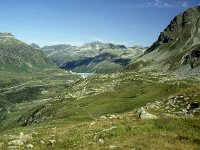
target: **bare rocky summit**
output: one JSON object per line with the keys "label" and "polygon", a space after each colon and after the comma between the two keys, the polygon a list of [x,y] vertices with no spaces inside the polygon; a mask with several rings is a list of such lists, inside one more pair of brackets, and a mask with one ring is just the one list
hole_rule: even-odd
{"label": "bare rocky summit", "polygon": [[143,71],[154,70],[158,70],[166,72],[171,71],[176,72],[178,75],[183,76],[189,74],[199,74],[200,66],[199,60],[200,46],[200,6],[196,6],[198,7],[191,8],[177,15],[164,30],[160,34],[157,41],[156,41],[148,48],[143,56],[139,58],[126,68]]}

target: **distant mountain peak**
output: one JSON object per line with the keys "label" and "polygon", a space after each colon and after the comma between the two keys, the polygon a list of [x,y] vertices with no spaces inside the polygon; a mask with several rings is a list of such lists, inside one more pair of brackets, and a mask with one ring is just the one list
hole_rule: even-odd
{"label": "distant mountain peak", "polygon": [[37,44],[33,43],[29,45],[31,46],[31,47],[36,49],[40,49],[40,46]]}
{"label": "distant mountain peak", "polygon": [[53,50],[57,51],[61,51],[72,47],[71,45],[67,44],[60,44],[56,45],[46,46],[42,47],[43,51],[53,51],[51,50],[55,51]]}
{"label": "distant mountain peak", "polygon": [[98,41],[95,41],[90,43],[86,43],[82,46],[81,47],[81,48],[89,50],[93,50],[92,49],[94,50],[107,49],[126,49],[126,46],[122,45],[118,45],[117,43],[117,45],[112,43],[103,43]]}

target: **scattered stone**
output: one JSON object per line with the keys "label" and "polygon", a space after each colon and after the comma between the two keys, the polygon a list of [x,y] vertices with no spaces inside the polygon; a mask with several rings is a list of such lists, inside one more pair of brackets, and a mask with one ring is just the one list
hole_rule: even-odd
{"label": "scattered stone", "polygon": [[20,146],[24,145],[24,142],[21,140],[18,139],[11,141],[7,144],[11,145]]}
{"label": "scattered stone", "polygon": [[158,105],[159,105],[163,102],[157,101],[154,102]]}
{"label": "scattered stone", "polygon": [[42,140],[39,142],[43,145],[45,142]]}
{"label": "scattered stone", "polygon": [[19,139],[21,139],[25,144],[27,141],[31,141],[33,138],[32,139],[32,134],[26,134],[25,136],[23,132],[21,132],[20,135]]}
{"label": "scattered stone", "polygon": [[109,115],[108,118],[111,119],[120,119],[122,118],[118,115]]}
{"label": "scattered stone", "polygon": [[27,146],[26,144],[26,148],[30,148],[29,149],[33,148],[33,145],[32,144],[28,144]]}
{"label": "scattered stone", "polygon": [[182,110],[183,114],[186,114],[187,113],[187,109],[182,109],[181,112]]}
{"label": "scattered stone", "polygon": [[186,108],[189,109],[190,109],[191,105],[189,103]]}
{"label": "scattered stone", "polygon": [[169,95],[168,100],[173,99],[174,99],[175,96],[170,96]]}
{"label": "scattered stone", "polygon": [[144,108],[142,107],[139,108],[135,111],[138,113],[142,113],[140,112],[144,111]]}
{"label": "scattered stone", "polygon": [[157,119],[158,117],[145,111],[143,112],[141,112],[139,117],[142,119]]}
{"label": "scattered stone", "polygon": [[144,119],[157,119],[158,117],[145,111],[146,110],[142,107],[137,110],[137,111],[139,114],[139,118]]}
{"label": "scattered stone", "polygon": [[176,116],[172,114],[163,113],[162,116],[162,118],[176,118]]}
{"label": "scattered stone", "polygon": [[184,101],[187,101],[191,99],[189,97],[186,97],[185,96]]}
{"label": "scattered stone", "polygon": [[128,117],[134,117],[134,115],[135,114],[132,113],[128,114]]}
{"label": "scattered stone", "polygon": [[11,137],[16,138],[8,143],[11,147],[11,145],[14,146],[21,146],[25,144],[23,143],[27,143],[25,142],[32,140],[32,135],[30,134],[24,135],[24,134],[22,131],[19,136],[13,136]]}
{"label": "scattered stone", "polygon": [[90,123],[90,126],[94,125],[96,122],[94,121]]}
{"label": "scattered stone", "polygon": [[173,101],[171,100],[169,100],[166,104],[165,102],[165,106],[172,106],[173,105]]}
{"label": "scattered stone", "polygon": [[100,132],[108,132],[113,130],[117,128],[118,127],[113,126],[115,127],[113,127],[106,129],[105,129]]}
{"label": "scattered stone", "polygon": [[18,146],[8,146],[8,150],[17,150],[18,148]]}
{"label": "scattered stone", "polygon": [[105,116],[100,116],[100,119],[107,119],[107,117]]}
{"label": "scattered stone", "polygon": [[115,115],[109,115],[109,117],[107,118],[112,119],[117,119],[117,116]]}
{"label": "scattered stone", "polygon": [[52,145],[57,141],[54,140],[49,140],[49,144]]}
{"label": "scattered stone", "polygon": [[152,103],[148,103],[147,105],[146,103],[145,109],[146,109],[149,110],[147,109],[154,110],[159,109],[159,106],[156,104]]}
{"label": "scattered stone", "polygon": [[103,139],[99,139],[99,141],[98,141],[100,145],[103,145],[105,143]]}
{"label": "scattered stone", "polygon": [[110,145],[109,148],[111,150],[115,150],[119,149],[119,147],[115,145]]}
{"label": "scattered stone", "polygon": [[100,141],[98,140],[106,136],[107,133],[111,132],[118,127],[110,127],[112,128],[104,129],[101,131],[95,134],[94,139],[96,141]]}

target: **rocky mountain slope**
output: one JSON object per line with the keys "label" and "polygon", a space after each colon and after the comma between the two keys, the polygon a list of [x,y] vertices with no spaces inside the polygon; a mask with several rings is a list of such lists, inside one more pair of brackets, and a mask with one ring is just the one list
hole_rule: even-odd
{"label": "rocky mountain slope", "polygon": [[181,13],[175,17],[159,36],[157,41],[153,43],[151,47],[147,49],[144,56],[138,59],[133,64],[128,67],[135,68],[145,70],[150,70],[157,69],[165,71],[176,70],[178,69],[178,73],[186,74],[189,72],[200,72],[199,68],[200,62],[199,63],[200,55],[200,6],[189,9]]}
{"label": "rocky mountain slope", "polygon": [[68,45],[60,44],[62,45],[46,46],[42,48],[42,49],[47,57],[61,68],[69,70],[76,72],[87,72],[104,73],[115,72],[121,69],[132,61],[136,58],[143,54],[145,48],[141,47],[126,48],[124,45],[117,45],[109,43],[93,42],[91,43],[87,43],[79,47]]}
{"label": "rocky mountain slope", "polygon": [[35,49],[23,42],[22,42],[14,37],[11,33],[0,33],[0,71],[9,72],[27,72],[40,71],[46,68],[54,68],[54,65],[46,58],[41,50],[39,50]]}

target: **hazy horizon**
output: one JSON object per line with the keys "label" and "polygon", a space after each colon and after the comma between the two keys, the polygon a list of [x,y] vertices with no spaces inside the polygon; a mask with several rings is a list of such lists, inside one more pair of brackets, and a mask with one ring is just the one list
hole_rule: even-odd
{"label": "hazy horizon", "polygon": [[10,32],[17,38],[29,44],[35,43],[41,46],[60,44],[70,44],[76,46],[95,41],[118,44],[122,44],[128,47],[136,45],[149,46],[156,40],[159,34],[170,22],[176,15],[191,7],[199,5],[200,2],[196,0],[181,0],[177,1],[169,0],[167,1],[161,0],[99,0],[95,1],[91,0],[54,0],[50,1],[46,0],[28,0],[30,1],[22,0],[18,1],[12,0],[0,0],[1,10],[0,9],[1,22],[0,24],[1,30],[0,32]]}

